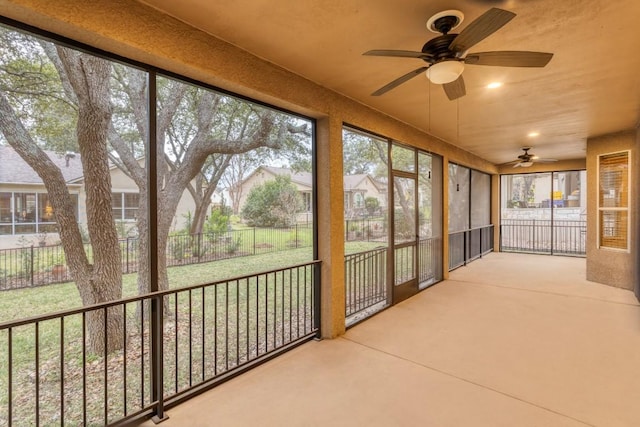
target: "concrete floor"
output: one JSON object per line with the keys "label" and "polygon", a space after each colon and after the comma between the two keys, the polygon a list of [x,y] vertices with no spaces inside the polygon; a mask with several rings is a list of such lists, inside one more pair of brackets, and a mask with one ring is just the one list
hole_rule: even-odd
{"label": "concrete floor", "polygon": [[169,418],[162,426],[542,426],[640,426],[640,306],[631,292],[585,281],[585,259],[531,255],[495,253],[452,272],[450,279],[357,325],[339,339],[308,343],[235,379],[168,411]]}

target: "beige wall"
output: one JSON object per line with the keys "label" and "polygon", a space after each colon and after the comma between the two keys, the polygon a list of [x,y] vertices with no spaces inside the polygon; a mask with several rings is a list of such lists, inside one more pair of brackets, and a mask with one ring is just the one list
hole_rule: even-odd
{"label": "beige wall", "polygon": [[631,150],[631,160],[636,165],[631,170],[631,179],[632,185],[630,195],[630,205],[634,206],[638,193],[639,186],[638,167],[638,136],[636,131],[629,131],[587,140],[587,184],[588,188],[587,209],[587,222],[589,226],[587,230],[587,279],[593,281],[627,289],[633,289],[637,279],[638,269],[637,257],[638,247],[638,223],[637,212],[630,208],[630,222],[631,244],[630,251],[626,252],[597,247],[598,234],[598,208],[597,159],[599,155],[627,150]]}

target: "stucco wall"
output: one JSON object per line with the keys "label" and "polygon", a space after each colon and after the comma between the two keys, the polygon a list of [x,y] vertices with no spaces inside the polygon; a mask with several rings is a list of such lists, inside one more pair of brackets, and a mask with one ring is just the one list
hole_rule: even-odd
{"label": "stucco wall", "polygon": [[592,138],[587,141],[587,177],[588,189],[587,212],[587,222],[591,225],[587,230],[587,279],[593,281],[617,287],[633,290],[637,280],[638,268],[637,262],[638,238],[637,214],[631,207],[635,205],[637,196],[638,178],[637,167],[631,169],[631,182],[636,184],[631,187],[630,198],[630,231],[631,235],[629,251],[622,251],[603,248],[598,248],[598,200],[597,161],[599,155],[627,150],[631,150],[631,161],[637,165],[638,147],[638,140],[636,131],[629,131],[596,138]]}

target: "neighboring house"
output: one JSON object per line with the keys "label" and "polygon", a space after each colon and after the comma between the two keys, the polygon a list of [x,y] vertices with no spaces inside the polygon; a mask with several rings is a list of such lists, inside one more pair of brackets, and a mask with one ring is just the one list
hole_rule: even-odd
{"label": "neighboring house", "polygon": [[313,209],[313,181],[312,174],[308,172],[295,172],[290,169],[284,168],[265,166],[260,166],[239,184],[239,189],[240,193],[239,202],[240,211],[241,211],[252,188],[261,185],[265,182],[275,179],[276,176],[283,175],[290,176],[291,182],[295,185],[301,196],[303,203],[303,207],[302,211],[298,213],[298,222],[310,223],[313,219],[312,215]]}
{"label": "neighboring house", "polygon": [[[35,171],[24,161],[11,146],[0,146],[0,248],[14,248],[22,236],[28,236],[30,241],[36,234],[53,233],[57,232],[52,208],[48,198],[47,192],[42,181]],[[82,175],[82,167],[78,154],[59,154],[52,151],[45,151],[48,156],[60,169],[75,203],[76,214],[79,218],[79,201],[83,192],[81,184],[69,183]]]}
{"label": "neighboring house", "polygon": [[387,202],[386,185],[374,180],[369,174],[359,174],[355,175],[343,176],[344,194],[344,206],[345,218],[352,218],[362,216],[366,214],[365,203],[365,198],[372,197],[378,200],[380,209],[386,208]]}
{"label": "neighboring house", "polygon": [[[312,218],[313,206],[313,200],[312,196],[313,182],[312,174],[308,172],[295,172],[290,169],[277,167],[260,166],[240,184],[241,197],[239,205],[241,210],[252,188],[272,179],[279,175],[288,175],[301,194],[304,205],[303,211],[298,214],[298,222],[310,222]],[[379,202],[381,207],[386,206],[386,188],[366,174],[344,176],[345,210],[345,216],[352,215],[355,209],[359,209],[361,214],[364,209],[364,201],[366,197],[375,197]]]}
{"label": "neighboring house", "polygon": [[[46,188],[38,175],[15,151],[12,147],[0,145],[0,249],[13,248],[21,244],[38,244],[46,232],[46,242],[50,244],[58,241],[53,209],[49,202]],[[111,174],[113,215],[121,232],[135,234],[135,222],[137,217],[139,194],[138,188],[134,182],[116,166],[111,166]],[[53,151],[44,151],[61,171],[76,206],[76,214],[79,224],[86,229],[86,194],[84,188],[83,172],[80,155],[76,153],[59,154]],[[179,203],[173,223],[173,229],[183,227],[187,212],[195,212],[195,202],[186,190]]]}

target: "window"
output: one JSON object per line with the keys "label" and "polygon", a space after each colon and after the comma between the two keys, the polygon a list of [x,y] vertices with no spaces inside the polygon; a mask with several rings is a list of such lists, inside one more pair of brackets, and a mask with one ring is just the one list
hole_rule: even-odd
{"label": "window", "polygon": [[112,193],[112,207],[114,220],[119,221],[126,221],[135,220],[137,217],[139,197],[139,193],[121,193]]}
{"label": "window", "polygon": [[630,155],[629,151],[609,154],[598,156],[598,185],[599,189],[598,202],[598,247],[628,251],[629,247],[629,175]]}
{"label": "window", "polygon": [[[21,234],[30,234],[46,232],[57,232],[54,211],[47,193],[0,192],[0,235]],[[73,203],[74,211],[77,219],[78,216],[78,194],[70,194]]]}
{"label": "window", "polygon": [[312,212],[312,193],[308,192],[307,192],[302,193],[302,194],[304,206],[304,212]]}
{"label": "window", "polygon": [[11,234],[13,218],[12,214],[11,201],[12,200],[11,193],[7,192],[2,192],[0,195],[0,234]]}

